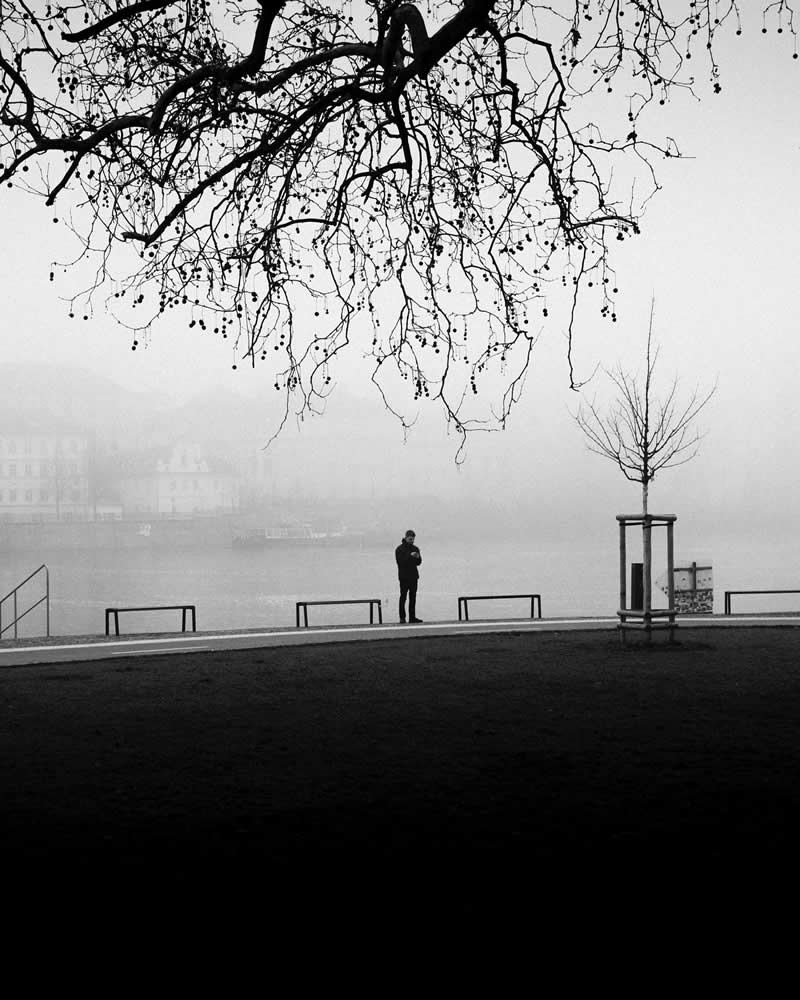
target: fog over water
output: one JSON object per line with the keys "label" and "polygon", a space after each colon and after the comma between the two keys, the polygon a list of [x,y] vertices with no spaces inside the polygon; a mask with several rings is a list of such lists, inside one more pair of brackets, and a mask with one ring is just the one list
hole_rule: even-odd
{"label": "fog over water", "polygon": [[[277,542],[269,549],[204,548],[53,551],[41,554],[49,567],[51,592],[50,629],[53,635],[102,635],[106,606],[166,605],[187,602],[197,605],[197,628],[202,631],[294,627],[296,600],[368,597],[381,599],[385,623],[397,621],[397,605],[392,540],[386,545],[362,542],[295,545]],[[519,540],[495,540],[487,545],[418,537],[424,558],[417,612],[427,621],[457,619],[459,595],[540,592],[544,617],[608,616],[616,613],[617,553],[613,543],[579,547]],[[716,613],[723,611],[723,591],[745,584],[752,588],[793,588],[800,545],[789,547],[760,544],[751,548],[721,549],[714,563]],[[120,618],[122,633],[180,630],[181,613],[174,610]],[[365,623],[369,620],[366,606],[309,608],[309,624]],[[530,610],[525,599],[470,604],[470,618],[525,618]],[[797,610],[797,595],[739,597],[733,611]],[[4,557],[2,580],[19,582],[33,566],[28,553],[11,553]],[[45,612],[42,606],[18,627],[20,636],[45,634]],[[20,607],[28,596],[31,604],[41,593],[41,581],[32,581],[20,594]],[[663,574],[663,559],[656,560],[656,579]],[[655,605],[667,603],[659,590]]]}
{"label": "fog over water", "polygon": [[[51,568],[53,633],[102,632],[102,608],[114,604],[197,602],[200,629],[292,625],[297,598],[379,596],[389,621],[395,618],[394,547],[407,527],[416,530],[423,557],[418,611],[424,619],[455,618],[458,594],[518,590],[541,592],[544,614],[613,614],[618,599],[616,514],[639,510],[640,494],[612,465],[589,453],[572,418],[580,397],[569,390],[564,338],[552,329],[537,344],[522,400],[503,433],[475,434],[459,467],[454,461],[458,442],[433,404],[419,404],[414,425],[405,433],[368,381],[357,351],[334,369],[336,385],[324,415],[290,423],[265,451],[279,416],[267,368],[232,370],[228,343],[164,322],[145,348],[132,353],[129,336],[100,312],[85,322],[66,319],[67,275],[49,283],[50,259],[68,257],[68,233],[49,224],[50,209],[15,192],[1,192],[0,284],[4,302],[0,335],[0,439],[44,441],[50,434],[73,433],[85,440],[96,481],[84,504],[105,517],[103,530],[26,528],[0,504],[0,597],[43,562]],[[726,74],[723,94],[696,104],[688,95],[664,109],[665,127],[691,158],[658,167],[663,189],[647,209],[642,236],[621,246],[614,256],[620,289],[618,324],[583,317],[575,350],[579,376],[589,376],[598,363],[636,368],[642,355],[651,293],[654,297],[663,376],[678,372],[686,390],[718,384],[718,392],[698,421],[704,436],[697,459],[656,479],[651,492],[651,511],[676,515],[676,563],[713,564],[717,611],[723,589],[800,586],[800,530],[792,514],[800,489],[797,306],[797,234],[800,229],[798,105],[800,61],[752,30],[740,39],[726,33],[718,55]],[[174,531],[156,545],[152,517],[135,510],[135,487],[129,486],[124,512],[120,483],[143,482],[143,462],[179,462],[186,454],[203,476],[216,476],[220,498],[230,482],[236,499],[193,539]],[[302,541],[234,547],[233,538],[262,532],[305,536]],[[11,489],[6,468],[25,459],[0,453],[0,489]],[[181,508],[182,475],[176,472],[174,524],[191,517]],[[600,373],[583,389],[588,398],[608,398]],[[64,485],[55,471],[45,491],[52,498]],[[108,527],[116,518],[134,525],[128,535]],[[518,603],[491,613],[525,613]]]}

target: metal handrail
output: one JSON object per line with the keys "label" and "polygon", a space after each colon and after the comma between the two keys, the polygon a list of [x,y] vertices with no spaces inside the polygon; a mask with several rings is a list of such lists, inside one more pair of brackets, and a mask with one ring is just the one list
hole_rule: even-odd
{"label": "metal handrail", "polygon": [[[0,639],[7,630],[14,628],[14,639],[18,638],[17,624],[29,613],[46,601],[46,634],[49,638],[50,633],[49,570],[46,564],[42,564],[25,579],[0,600]],[[18,591],[41,571],[45,572],[45,595],[20,614],[18,612],[18,606],[17,595]],[[5,628],[2,624],[2,609],[3,603],[13,597],[14,618]]]}

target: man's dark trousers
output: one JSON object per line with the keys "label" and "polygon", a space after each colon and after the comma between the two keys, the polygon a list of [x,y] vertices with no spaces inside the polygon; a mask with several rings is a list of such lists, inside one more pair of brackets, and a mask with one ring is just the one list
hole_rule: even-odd
{"label": "man's dark trousers", "polygon": [[401,621],[406,621],[406,597],[408,597],[408,615],[410,621],[416,618],[416,598],[418,583],[418,579],[414,578],[405,579],[400,578],[399,617]]}

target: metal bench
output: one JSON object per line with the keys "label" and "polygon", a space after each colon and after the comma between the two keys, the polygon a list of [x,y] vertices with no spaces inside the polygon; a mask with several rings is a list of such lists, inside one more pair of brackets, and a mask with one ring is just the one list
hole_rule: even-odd
{"label": "metal bench", "polygon": [[182,614],[182,632],[187,632],[187,611],[191,611],[191,631],[196,632],[196,606],[192,604],[184,604],[180,605],[137,607],[110,607],[105,609],[105,635],[110,635],[110,619],[113,614],[115,627],[115,635],[119,636],[119,613],[170,610],[180,610]]}
{"label": "metal bench", "polygon": [[300,616],[301,607],[303,610],[304,626],[308,628],[308,607],[320,605],[335,605],[368,604],[370,613],[370,624],[374,624],[374,608],[377,607],[378,615],[378,623],[382,625],[382,612],[381,599],[372,598],[368,599],[364,599],[300,601],[296,602],[296,628],[301,627]]}
{"label": "metal bench", "polygon": [[[469,621],[468,606],[468,601],[483,600],[527,599],[531,600],[531,607],[530,618],[536,617],[541,618],[541,598],[539,594],[508,594],[506,595],[482,595],[462,596],[458,598],[458,617],[459,621],[464,620]],[[462,617],[462,605],[463,607],[463,620]]]}
{"label": "metal bench", "polygon": [[731,597],[735,595],[770,594],[800,594],[800,590],[732,590],[724,592],[724,612],[727,616],[731,614]]}

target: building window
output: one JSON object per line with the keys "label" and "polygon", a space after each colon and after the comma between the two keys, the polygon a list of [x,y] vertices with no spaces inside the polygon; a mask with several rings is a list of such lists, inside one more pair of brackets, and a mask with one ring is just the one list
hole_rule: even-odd
{"label": "building window", "polygon": [[25,476],[30,478],[33,474],[32,468],[32,464],[28,463],[26,463],[25,468]]}
{"label": "building window", "polygon": [[17,496],[17,490],[13,489],[9,491],[9,502],[12,503],[16,502]]}
{"label": "building window", "polygon": [[32,450],[32,442],[30,438],[25,438],[24,443],[24,450],[26,454],[30,454]]}
{"label": "building window", "polygon": [[40,502],[48,503],[50,499],[50,495],[48,490],[42,489],[40,492]]}
{"label": "building window", "polygon": [[9,467],[9,477],[14,478],[16,478],[16,464],[10,464]]}
{"label": "building window", "polygon": [[25,502],[33,502],[33,490],[28,488],[25,492]]}
{"label": "building window", "polygon": [[9,442],[8,446],[8,450],[9,454],[16,454],[16,441],[12,439]]}

